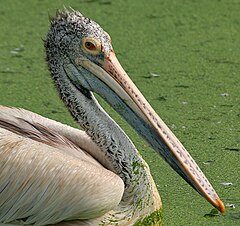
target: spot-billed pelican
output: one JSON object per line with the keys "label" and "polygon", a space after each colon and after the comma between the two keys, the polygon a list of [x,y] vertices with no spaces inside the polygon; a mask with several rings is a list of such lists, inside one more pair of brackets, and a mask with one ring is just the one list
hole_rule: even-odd
{"label": "spot-billed pelican", "polygon": [[114,53],[110,37],[97,23],[73,10],[63,10],[50,20],[50,28],[44,41],[46,52],[46,59],[54,82],[61,98],[78,124],[82,127],[84,131],[76,129],[25,110],[0,106],[0,219],[1,225],[48,225],[52,224],[61,225],[161,225],[161,213],[162,207],[161,200],[147,164],[142,158],[129,138],[110,116],[103,110],[94,97],[93,92],[97,93],[111,105],[169,164],[180,175],[200,194],[219,210],[224,213],[224,205],[198,166],[180,142],[155,112],[122,68]]}

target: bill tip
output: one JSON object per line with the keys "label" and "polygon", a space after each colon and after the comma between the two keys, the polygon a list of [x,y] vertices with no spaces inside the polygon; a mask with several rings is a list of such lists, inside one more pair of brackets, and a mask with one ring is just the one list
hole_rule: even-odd
{"label": "bill tip", "polygon": [[224,203],[219,199],[221,198],[217,197],[216,198],[218,205],[218,210],[223,214],[225,212],[225,208]]}

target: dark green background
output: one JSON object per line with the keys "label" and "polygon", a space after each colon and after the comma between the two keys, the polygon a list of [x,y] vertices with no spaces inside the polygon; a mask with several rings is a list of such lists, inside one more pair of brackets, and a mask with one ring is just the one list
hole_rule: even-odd
{"label": "dark green background", "polygon": [[[235,208],[226,207],[226,212],[223,216],[203,217],[212,210],[212,206],[201,197],[174,172],[170,168],[167,164],[150,149],[119,116],[101,101],[104,106],[123,128],[132,139],[146,160],[149,164],[163,201],[164,209],[164,225],[240,225],[240,96],[240,0],[194,0],[190,1],[182,0],[165,1],[161,0],[116,0],[56,1],[40,0],[36,1],[24,0],[0,0],[0,104],[21,107],[28,109],[48,117],[69,124],[74,125],[73,121],[57,95],[52,83],[46,66],[42,39],[46,34],[48,27],[48,15],[54,15],[56,9],[70,6],[98,22],[112,37],[114,48],[121,63],[136,84],[162,118],[169,126],[186,147],[205,173],[221,197],[225,204],[235,204]],[[223,186],[223,182],[232,182],[233,186]],[[11,52],[20,47],[17,53]]]}

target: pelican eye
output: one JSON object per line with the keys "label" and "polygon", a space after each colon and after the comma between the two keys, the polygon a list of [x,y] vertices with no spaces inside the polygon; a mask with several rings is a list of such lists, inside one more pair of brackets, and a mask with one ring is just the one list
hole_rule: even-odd
{"label": "pelican eye", "polygon": [[88,38],[84,37],[82,40],[83,45],[82,46],[82,47],[84,51],[89,53],[93,55],[96,55],[100,53],[102,48],[102,45],[101,44],[97,39],[93,38]]}
{"label": "pelican eye", "polygon": [[89,42],[85,42],[85,47],[89,50],[96,50],[96,47],[93,43]]}

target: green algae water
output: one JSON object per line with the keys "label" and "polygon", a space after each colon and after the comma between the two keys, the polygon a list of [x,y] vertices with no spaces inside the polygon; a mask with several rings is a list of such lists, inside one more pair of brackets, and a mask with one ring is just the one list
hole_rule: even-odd
{"label": "green algae water", "polygon": [[163,202],[163,225],[170,226],[180,225],[184,226],[188,225],[195,226],[203,225],[230,226],[240,225],[240,68],[240,0],[203,0],[199,1],[175,0],[140,0],[136,1],[124,0],[64,0],[53,1],[43,0],[29,1],[12,0],[10,1],[0,0],[0,104],[24,108],[70,125],[76,126],[60,100],[51,81],[44,59],[45,55],[42,41],[48,29],[48,16],[55,14],[56,9],[70,6],[96,21],[111,35],[115,51],[121,63],[135,83],[158,113],[182,142],[200,166],[226,205],[226,213],[222,215],[215,211],[209,203],[201,197],[187,184],[155,153],[149,147],[122,119],[101,100],[100,101],[110,114],[124,129],[131,138],[149,165]]}

